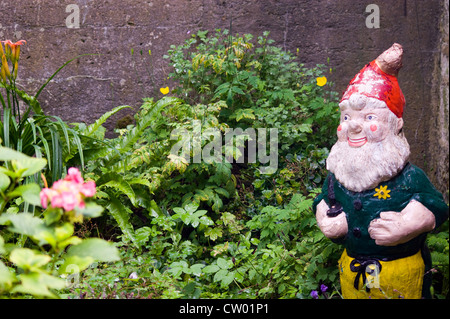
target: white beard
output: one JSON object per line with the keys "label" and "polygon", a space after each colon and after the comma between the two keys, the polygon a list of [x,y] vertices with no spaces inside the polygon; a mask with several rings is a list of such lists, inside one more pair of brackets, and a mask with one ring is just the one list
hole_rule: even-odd
{"label": "white beard", "polygon": [[327,169],[332,172],[340,183],[350,191],[359,192],[374,188],[384,181],[389,180],[400,172],[403,168],[408,160],[410,153],[409,145],[403,134],[399,135],[389,134],[383,141],[375,143],[367,143],[361,147],[357,148],[350,147],[346,141],[338,142],[333,146],[327,159]]}

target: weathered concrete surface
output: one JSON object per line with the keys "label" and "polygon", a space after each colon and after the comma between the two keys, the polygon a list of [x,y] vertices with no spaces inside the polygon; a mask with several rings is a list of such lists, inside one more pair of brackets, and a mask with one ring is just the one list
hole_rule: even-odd
{"label": "weathered concrete surface", "polygon": [[449,197],[448,189],[449,187],[449,0],[445,0],[439,27],[440,35],[438,46],[438,53],[436,56],[432,92],[432,101],[430,105],[430,110],[432,115],[429,119],[429,127],[430,127],[428,156],[429,160],[427,170],[432,181],[438,188],[444,191],[444,195],[448,203]]}
{"label": "weathered concrete surface", "polygon": [[[19,74],[21,86],[33,92],[64,62],[80,54],[95,53],[100,55],[83,57],[66,67],[44,91],[40,99],[46,111],[69,121],[84,121],[89,123],[115,106],[127,104],[138,108],[143,97],[162,97],[159,88],[166,85],[166,78],[170,70],[166,60],[161,59],[171,44],[180,44],[196,30],[228,28],[231,16],[233,20],[233,32],[259,34],[268,29],[277,45],[292,51],[300,48],[300,60],[310,66],[329,60],[334,73],[327,77],[336,83],[337,92],[343,92],[351,78],[365,65],[396,41],[404,46],[404,66],[399,75],[399,81],[407,101],[404,117],[406,134],[412,149],[412,161],[432,174],[434,183],[440,179],[439,186],[442,192],[448,191],[448,174],[444,176],[445,160],[448,168],[448,150],[441,146],[448,142],[448,135],[443,134],[443,128],[448,121],[448,97],[436,98],[436,94],[447,94],[439,88],[445,84],[441,70],[442,53],[445,49],[441,20],[445,0],[360,0],[320,0],[316,1],[298,0],[151,0],[24,0],[18,1],[0,0],[0,38],[13,40],[24,39],[29,43],[24,47]],[[380,8],[380,28],[366,28],[366,7],[374,2]],[[80,10],[80,28],[67,29],[66,18],[71,14],[66,12],[66,5],[77,4]],[[114,117],[108,124],[112,128],[119,117]],[[448,62],[448,19],[447,15],[447,57]],[[152,51],[151,61],[147,54],[148,50]],[[430,126],[438,126],[436,134]],[[136,53],[131,57],[131,47]],[[142,49],[144,56],[137,54]]]}

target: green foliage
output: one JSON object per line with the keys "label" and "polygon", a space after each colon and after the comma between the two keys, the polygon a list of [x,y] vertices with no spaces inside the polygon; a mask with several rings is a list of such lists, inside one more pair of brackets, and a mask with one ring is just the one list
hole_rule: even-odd
{"label": "green foliage", "polygon": [[438,232],[429,234],[427,238],[427,244],[431,252],[433,267],[432,271],[433,275],[432,292],[435,298],[443,299],[448,298],[449,290],[450,273],[449,266],[449,223],[448,220],[443,224],[442,224]]}
{"label": "green foliage", "polygon": [[[265,32],[255,40],[252,34],[231,36],[228,30],[217,30],[213,36],[204,31],[200,31],[178,47],[173,45],[165,57],[169,58],[174,70],[169,76],[179,81],[179,86],[172,91],[191,103],[206,103],[219,100],[226,101],[228,108],[221,112],[220,119],[232,127],[255,127],[278,128],[282,152],[302,150],[306,144],[318,142],[327,147],[332,145],[339,116],[336,105],[337,99],[336,92],[328,91],[317,85],[316,78],[324,74],[324,65],[319,65],[315,68],[306,68],[303,64],[296,61],[296,56],[273,45],[273,40],[268,38],[269,32]],[[331,87],[332,83],[328,81],[327,86]]]}
{"label": "green foliage", "polygon": [[[82,239],[74,235],[74,224],[70,215],[75,212],[61,212],[61,209],[49,207],[39,215],[21,210],[30,205],[35,207],[34,211],[40,211],[40,187],[35,183],[22,184],[23,180],[42,171],[47,163],[45,159],[30,157],[10,148],[0,147],[0,162],[4,163],[0,168],[0,222],[3,226],[0,230],[0,296],[19,297],[25,295],[31,295],[35,297],[58,298],[57,291],[66,287],[66,281],[59,276],[66,275],[71,271],[82,271],[95,261],[112,262],[118,260],[119,256],[116,247],[101,239]],[[103,209],[94,203],[88,203],[84,209],[78,209],[75,213],[85,217],[94,217],[99,216]],[[14,203],[5,210],[9,202]]]}

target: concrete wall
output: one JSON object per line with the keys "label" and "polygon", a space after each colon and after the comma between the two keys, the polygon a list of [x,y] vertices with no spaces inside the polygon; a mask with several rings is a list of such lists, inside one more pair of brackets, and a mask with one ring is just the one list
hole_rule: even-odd
{"label": "concrete wall", "polygon": [[426,168],[429,174],[430,178],[438,188],[444,192],[444,196],[448,203],[449,197],[448,189],[449,187],[449,0],[443,1],[444,9],[442,13],[439,27],[440,35],[437,49],[439,49],[435,57],[435,65],[432,90],[432,100],[430,106],[431,115],[429,119],[429,125],[430,129],[429,140],[428,160]]}
{"label": "concrete wall", "polygon": [[[113,107],[124,104],[140,107],[142,97],[160,97],[159,88],[166,85],[166,78],[170,70],[166,60],[161,59],[171,44],[180,44],[196,30],[228,28],[232,16],[234,32],[259,34],[268,29],[277,45],[295,52],[298,47],[301,61],[311,66],[317,63],[326,63],[328,57],[334,73],[328,78],[336,83],[336,91],[343,92],[351,78],[366,64],[396,41],[404,46],[404,66],[399,75],[399,81],[407,101],[404,117],[406,134],[412,149],[412,161],[427,171],[443,193],[448,191],[448,175],[442,173],[448,169],[448,135],[443,132],[448,119],[448,91],[443,90],[445,72],[448,77],[448,12],[446,26],[442,16],[445,1],[448,10],[448,0],[340,0],[280,0],[132,0],[17,0],[0,0],[0,38],[15,40],[24,39],[29,42],[24,47],[19,73],[21,86],[33,92],[64,62],[80,54],[95,53],[100,55],[83,57],[72,63],[58,75],[41,95],[41,102],[47,112],[57,115],[68,121],[84,121],[89,123]],[[380,10],[380,28],[367,28],[366,20],[372,12],[366,12],[366,6],[376,4]],[[66,12],[67,5],[78,5],[80,20],[79,28],[68,28],[66,22],[77,22],[68,18],[73,11]],[[144,58],[137,54],[141,50],[145,52],[152,51],[152,69],[148,55]],[[114,127],[117,116],[107,125]],[[447,71],[442,71],[447,57]],[[131,56],[131,47],[136,55]]]}

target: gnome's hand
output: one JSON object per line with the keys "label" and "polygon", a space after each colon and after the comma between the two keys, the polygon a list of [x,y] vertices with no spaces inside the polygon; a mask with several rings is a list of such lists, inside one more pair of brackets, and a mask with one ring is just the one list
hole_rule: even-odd
{"label": "gnome's hand", "polygon": [[435,218],[432,212],[429,210],[419,202],[413,200],[400,212],[389,211],[380,213],[380,218],[373,220],[370,224],[368,231],[372,239],[374,239],[377,245],[386,246],[395,246],[409,241],[422,233],[433,230],[435,226]]}
{"label": "gnome's hand", "polygon": [[317,223],[320,229],[326,237],[331,238],[338,238],[346,235],[348,230],[348,226],[345,213],[341,213],[335,217],[328,217],[326,212],[330,209],[323,199],[317,206],[316,211],[316,215]]}

